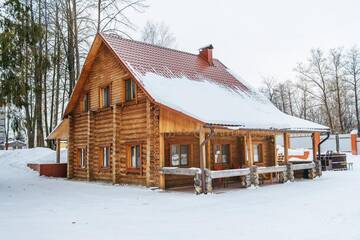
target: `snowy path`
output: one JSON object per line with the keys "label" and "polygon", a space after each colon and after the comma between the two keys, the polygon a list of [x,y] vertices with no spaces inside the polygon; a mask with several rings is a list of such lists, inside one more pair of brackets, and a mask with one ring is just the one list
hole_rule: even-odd
{"label": "snowy path", "polygon": [[360,159],[354,158],[356,170],[343,172],[326,172],[322,178],[314,180],[304,180],[299,182],[267,186],[256,189],[238,189],[200,197],[190,193],[152,191],[142,187],[114,186],[108,184],[80,182],[41,177],[25,167],[27,161],[53,161],[55,153],[46,149],[36,149],[34,150],[0,151],[0,239],[7,239],[131,239],[273,239],[360,239],[360,164],[355,162]]}

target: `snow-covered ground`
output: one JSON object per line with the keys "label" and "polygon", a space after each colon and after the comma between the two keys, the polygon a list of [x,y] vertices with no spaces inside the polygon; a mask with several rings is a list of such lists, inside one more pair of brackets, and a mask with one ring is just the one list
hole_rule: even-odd
{"label": "snow-covered ground", "polygon": [[278,184],[251,189],[243,189],[221,190],[214,194],[196,196],[188,192],[171,192],[153,191],[142,187],[126,186],[115,186],[103,183],[91,183],[41,177],[26,167],[26,162],[39,162],[54,161],[56,152],[46,149],[0,151],[0,239],[42,239],[46,240],[59,239],[207,239],[282,239],[286,240],[297,239],[360,239],[360,163],[360,157],[348,156],[354,163],[354,171],[332,172],[325,172],[323,177],[312,180],[302,180],[294,183]]}

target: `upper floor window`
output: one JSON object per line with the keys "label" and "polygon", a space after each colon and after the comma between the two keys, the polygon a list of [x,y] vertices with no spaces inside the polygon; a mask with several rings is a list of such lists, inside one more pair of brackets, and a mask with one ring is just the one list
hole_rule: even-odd
{"label": "upper floor window", "polygon": [[110,86],[107,86],[100,89],[100,101],[101,107],[109,107],[110,105]]}
{"label": "upper floor window", "polygon": [[175,144],[171,145],[171,165],[174,166],[186,166],[188,165],[189,151],[189,147],[188,145],[178,144]]}
{"label": "upper floor window", "polygon": [[84,95],[82,101],[82,108],[83,112],[88,112],[89,108],[89,100],[88,93],[87,93],[85,94]]}
{"label": "upper floor window", "polygon": [[125,101],[130,101],[136,98],[136,85],[135,81],[134,81],[130,79],[126,80],[125,81]]}
{"label": "upper floor window", "polygon": [[215,144],[214,149],[215,155],[214,153],[215,163],[228,163],[230,159],[230,144]]}

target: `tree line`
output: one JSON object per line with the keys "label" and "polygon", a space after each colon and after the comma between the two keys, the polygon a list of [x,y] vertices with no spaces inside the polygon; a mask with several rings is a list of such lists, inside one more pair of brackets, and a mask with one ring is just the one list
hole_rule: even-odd
{"label": "tree line", "polygon": [[[62,114],[80,73],[82,65],[96,32],[113,33],[128,38],[132,38],[137,29],[128,15],[144,12],[148,6],[144,0],[98,0],[94,1],[80,0],[5,0],[0,5],[0,105],[6,109],[6,143],[8,140],[10,129],[15,139],[26,140],[29,148],[46,145],[51,147],[52,143],[44,141],[46,137],[60,123]],[[142,32],[142,39],[146,41],[161,45],[170,45],[176,40],[169,31],[168,27],[162,24],[148,22]]]}
{"label": "tree line", "polygon": [[302,62],[298,63],[294,70],[296,73],[296,79],[284,81],[279,81],[273,77],[265,77],[263,81],[263,85],[260,89],[277,108],[288,114],[328,126],[335,133],[347,133],[353,129],[357,129],[360,134],[359,97],[360,59],[360,49],[355,46],[349,49],[340,48],[336,48],[328,50],[316,49],[311,50],[308,59]]}

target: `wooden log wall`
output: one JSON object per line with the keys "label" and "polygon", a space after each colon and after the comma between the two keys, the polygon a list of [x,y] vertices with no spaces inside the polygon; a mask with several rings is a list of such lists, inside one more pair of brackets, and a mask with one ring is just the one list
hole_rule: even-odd
{"label": "wooden log wall", "polygon": [[[160,170],[159,160],[160,154],[159,149],[159,125],[160,111],[159,107],[150,102],[145,93],[137,85],[137,90],[136,99],[125,103],[125,80],[130,79],[130,75],[124,69],[118,61],[106,47],[102,46],[99,51],[91,70],[83,91],[73,112],[73,121],[71,121],[69,141],[69,169],[70,177],[92,180],[111,181],[114,183],[128,183],[145,185],[150,186],[159,186],[160,178],[159,170]],[[136,144],[141,144],[141,169],[138,173],[129,170],[127,154],[130,146]],[[99,101],[100,97],[100,89],[106,86],[110,86],[110,99],[111,106],[102,109]],[[87,150],[86,159],[88,168],[81,168],[80,163],[77,158],[77,149],[85,147]],[[110,146],[110,166],[104,169],[101,159],[102,151],[105,146]],[[83,112],[82,101],[84,94],[88,94],[89,100],[89,112]]]}

